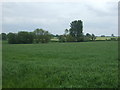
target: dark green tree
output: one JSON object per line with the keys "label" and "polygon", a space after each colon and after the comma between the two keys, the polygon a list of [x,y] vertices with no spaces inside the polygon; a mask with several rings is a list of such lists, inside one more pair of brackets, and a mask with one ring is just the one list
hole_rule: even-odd
{"label": "dark green tree", "polygon": [[86,36],[90,38],[91,38],[91,34],[87,33],[86,32]]}
{"label": "dark green tree", "polygon": [[75,38],[68,34],[67,36],[66,34],[66,41],[69,42],[74,42],[75,40]]}
{"label": "dark green tree", "polygon": [[0,40],[2,40],[2,34],[0,34]]}
{"label": "dark green tree", "polygon": [[101,37],[105,37],[105,35],[101,35]]}
{"label": "dark green tree", "polygon": [[92,37],[91,34],[87,33],[86,33],[85,37],[85,41],[90,41]]}
{"label": "dark green tree", "polygon": [[59,41],[62,42],[66,42],[66,38],[65,35],[60,35],[59,37]]}
{"label": "dark green tree", "polygon": [[7,36],[6,33],[1,33],[2,37],[2,40],[7,40]]}
{"label": "dark green tree", "polygon": [[60,36],[57,34],[54,36],[58,38]]}
{"label": "dark green tree", "polygon": [[67,35],[69,31],[68,29],[65,29],[65,35]]}
{"label": "dark green tree", "polygon": [[33,32],[29,32],[28,39],[29,37],[29,43],[33,43],[34,41],[34,33]]}
{"label": "dark green tree", "polygon": [[111,34],[111,37],[115,37],[114,34]]}
{"label": "dark green tree", "polygon": [[24,31],[20,31],[19,33],[18,31],[18,39],[17,37],[18,43],[23,44],[33,43],[33,38],[34,40],[32,33]]}
{"label": "dark green tree", "polygon": [[36,29],[34,32],[35,38],[35,42],[37,43],[41,43],[39,42],[44,43],[45,43],[49,42],[51,38],[51,34],[49,32],[42,29]]}
{"label": "dark green tree", "polygon": [[11,44],[17,44],[18,43],[17,38],[17,34],[15,33],[8,33],[7,35],[8,39],[8,43]]}
{"label": "dark green tree", "polygon": [[75,37],[75,41],[80,42],[78,41],[83,41],[83,24],[81,20],[76,20],[71,23],[70,24],[70,29],[69,30],[70,34],[74,39]]}
{"label": "dark green tree", "polygon": [[93,41],[97,38],[96,37],[93,33],[91,36],[92,41]]}

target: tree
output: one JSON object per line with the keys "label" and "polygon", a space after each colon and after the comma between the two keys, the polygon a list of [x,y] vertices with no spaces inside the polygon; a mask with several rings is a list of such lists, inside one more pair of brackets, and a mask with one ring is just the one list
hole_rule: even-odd
{"label": "tree", "polygon": [[2,40],[7,40],[7,36],[6,33],[1,33],[2,37]]}
{"label": "tree", "polygon": [[33,35],[31,32],[21,31],[19,32],[18,33],[18,38],[17,36],[18,40],[17,38],[18,42],[18,43],[23,44],[33,43],[33,38],[34,40]]}
{"label": "tree", "polygon": [[91,38],[91,34],[87,33],[86,32],[86,36],[90,38]]}
{"label": "tree", "polygon": [[44,31],[44,35],[43,33],[41,40],[41,43],[48,43],[49,42],[51,38],[51,34],[47,31]]}
{"label": "tree", "polygon": [[91,36],[92,41],[93,41],[97,38],[96,37],[93,33]]}
{"label": "tree", "polygon": [[101,35],[101,37],[105,37],[105,35]]}
{"label": "tree", "polygon": [[65,35],[67,35],[69,31],[68,29],[65,29]]}
{"label": "tree", "polygon": [[111,34],[111,37],[115,37],[114,34]]}
{"label": "tree", "polygon": [[58,38],[60,36],[57,34],[54,36]]}
{"label": "tree", "polygon": [[71,36],[76,39],[74,40],[77,41],[83,41],[83,25],[81,20],[77,20],[73,21],[71,24],[70,22],[70,27],[69,31]]}
{"label": "tree", "polygon": [[2,40],[2,34],[0,34],[0,40]]}
{"label": "tree", "polygon": [[66,42],[66,38],[65,35],[60,35],[59,37],[59,41],[62,42]]}
{"label": "tree", "polygon": [[29,39],[29,43],[33,43],[34,41],[34,33],[33,32],[29,32],[29,37],[28,35]]}
{"label": "tree", "polygon": [[90,41],[92,37],[91,34],[87,33],[86,34],[85,39],[87,40],[85,41]]}
{"label": "tree", "polygon": [[7,35],[8,39],[8,43],[13,44],[28,44],[33,43],[34,37],[33,38],[33,33],[31,32],[21,31],[17,33],[10,33]]}
{"label": "tree", "polygon": [[111,38],[111,41],[117,41],[117,38]]}
{"label": "tree", "polygon": [[68,34],[67,36],[66,34],[66,41],[69,42],[74,42],[75,40],[75,38]]}
{"label": "tree", "polygon": [[17,44],[18,43],[17,38],[17,34],[13,33],[8,33],[7,38],[8,36],[8,43],[11,44]]}
{"label": "tree", "polygon": [[36,29],[34,32],[35,36],[35,42],[37,43],[41,43],[39,42],[44,43],[45,43],[49,42],[51,38],[51,34],[49,32],[42,29],[38,29],[40,28]]}

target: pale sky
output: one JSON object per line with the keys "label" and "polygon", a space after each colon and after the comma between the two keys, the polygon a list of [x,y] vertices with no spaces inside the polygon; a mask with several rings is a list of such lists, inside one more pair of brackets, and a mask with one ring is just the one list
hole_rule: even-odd
{"label": "pale sky", "polygon": [[[22,30],[23,31],[32,31],[36,29],[37,28],[41,28],[48,31],[53,34],[63,34],[65,29],[69,29],[70,27],[70,23],[75,20],[82,20],[83,22],[83,28],[84,34],[88,33],[92,33],[96,35],[110,35],[112,34],[117,35],[118,33],[118,1],[120,0],[73,0],[68,1],[66,0],[54,0],[48,1],[50,0],[40,1],[36,0],[36,2],[2,2],[2,25],[3,25],[2,32],[8,33],[9,32],[17,32]],[[29,0],[32,1],[34,0]],[[0,15],[1,17],[1,13]]]}

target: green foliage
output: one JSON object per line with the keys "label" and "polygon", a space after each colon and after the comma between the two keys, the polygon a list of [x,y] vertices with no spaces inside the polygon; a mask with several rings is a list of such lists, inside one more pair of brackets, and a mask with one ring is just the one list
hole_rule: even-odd
{"label": "green foliage", "polygon": [[92,36],[90,35],[92,34],[86,33],[86,35],[84,37],[84,41],[90,41]]}
{"label": "green foliage", "polygon": [[22,44],[26,44],[33,43],[34,37],[33,39],[33,34],[29,32],[24,31],[20,31],[19,33],[18,31],[18,43]]}
{"label": "green foliage", "polygon": [[69,31],[68,29],[65,29],[65,35],[67,35]]}
{"label": "green foliage", "polygon": [[11,44],[28,44],[33,43],[34,37],[33,38],[33,33],[31,32],[21,31],[17,33],[10,33],[6,36],[8,36],[8,43]]}
{"label": "green foliage", "polygon": [[86,35],[84,37],[84,41],[95,41],[96,37],[93,33],[92,35],[88,33],[86,33]]}
{"label": "green foliage", "polygon": [[92,37],[91,34],[87,33],[86,32],[86,36],[90,38]]}
{"label": "green foliage", "polygon": [[117,38],[111,38],[111,41],[117,41]]}
{"label": "green foliage", "polygon": [[105,35],[101,35],[101,37],[105,37]]}
{"label": "green foliage", "polygon": [[95,41],[96,37],[93,33],[91,36],[92,41]]}
{"label": "green foliage", "polygon": [[120,37],[119,36],[117,40],[120,41]]}
{"label": "green foliage", "polygon": [[7,36],[6,33],[1,33],[2,37],[2,40],[7,40]]}
{"label": "green foliage", "polygon": [[66,42],[66,36],[64,35],[60,35],[59,37],[59,41],[62,42]]}
{"label": "green foliage", "polygon": [[115,37],[114,34],[111,34],[111,37]]}
{"label": "green foliage", "polygon": [[8,36],[8,43],[11,44],[17,44],[18,42],[18,37],[16,33],[8,33],[7,38]]}
{"label": "green foliage", "polygon": [[49,32],[42,29],[37,29],[34,31],[35,35],[34,33],[35,37],[35,42],[37,43],[41,43],[39,42],[44,43],[48,43],[49,42],[51,38],[51,34]]}
{"label": "green foliage", "polygon": [[0,40],[2,40],[2,34],[0,34]]}
{"label": "green foliage", "polygon": [[81,20],[76,20],[70,23],[70,29],[68,30],[69,29],[65,29],[65,34],[60,36],[60,38],[59,36],[60,42],[80,42],[84,41],[83,29],[83,25]]}
{"label": "green foliage", "polygon": [[102,42],[92,42],[72,43],[59,43],[39,44],[17,44],[19,45],[14,44],[10,45],[11,44],[3,44],[3,49],[2,56],[3,60],[2,65],[3,65],[2,70],[2,74],[3,74],[2,78],[2,82],[3,88],[117,88],[118,86],[118,45],[117,41],[106,41]]}
{"label": "green foliage", "polygon": [[66,37],[66,41],[69,42],[74,42],[75,40],[75,38],[70,35],[67,35]]}
{"label": "green foliage", "polygon": [[69,31],[71,36],[75,38],[75,41],[83,41],[83,25],[81,20],[76,21],[78,20],[73,21],[71,24],[70,22],[70,27],[71,27]]}
{"label": "green foliage", "polygon": [[34,43],[34,40],[37,44],[38,43],[42,42],[40,43],[46,43],[50,41],[52,35],[47,31],[46,31],[42,29],[37,29],[33,32],[31,32],[21,31],[17,33],[9,33],[8,36],[8,43],[13,44],[27,44]]}

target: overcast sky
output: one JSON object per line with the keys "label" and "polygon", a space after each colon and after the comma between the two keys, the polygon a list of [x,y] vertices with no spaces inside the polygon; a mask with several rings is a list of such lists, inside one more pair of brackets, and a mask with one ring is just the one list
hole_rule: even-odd
{"label": "overcast sky", "polygon": [[41,28],[48,31],[53,34],[63,34],[65,29],[67,28],[68,30],[70,27],[70,23],[75,20],[82,20],[83,22],[83,28],[84,34],[89,33],[93,33],[96,35],[110,35],[112,34],[117,35],[118,33],[118,0],[79,0],[79,2],[75,2],[75,0],[71,2],[61,2],[37,2],[6,2],[2,3],[3,7],[2,5],[3,18],[2,16],[3,22],[3,32],[7,32],[5,33],[11,32],[26,31],[32,31],[36,29],[37,28]]}

